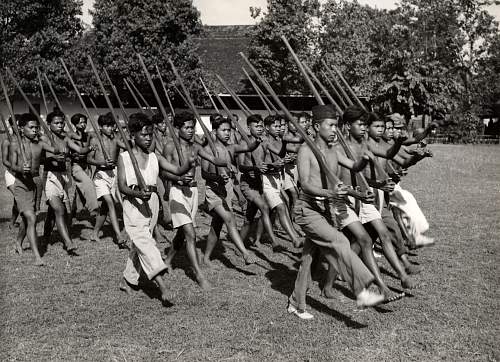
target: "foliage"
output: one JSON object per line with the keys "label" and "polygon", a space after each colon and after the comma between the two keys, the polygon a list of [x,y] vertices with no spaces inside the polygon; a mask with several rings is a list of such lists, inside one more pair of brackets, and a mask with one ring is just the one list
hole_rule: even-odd
{"label": "foliage", "polygon": [[319,38],[321,57],[327,64],[337,66],[352,87],[361,95],[372,94],[374,90],[382,80],[379,72],[378,63],[379,56],[377,47],[380,45],[373,39],[386,29],[387,12],[378,10],[367,6],[362,6],[358,3],[345,0],[336,1],[328,0],[322,9],[321,16],[321,26]]}
{"label": "foliage", "polygon": [[[302,60],[310,61],[317,50],[317,25],[315,21],[319,8],[319,2],[315,0],[268,0],[267,12],[263,13],[263,18],[258,25],[250,33],[249,59],[278,93],[287,93],[291,94],[304,92],[306,88],[298,70],[285,45],[281,38],[283,34]],[[260,11],[252,10],[254,15],[260,15]]]}
{"label": "foliage", "polygon": [[58,58],[67,56],[72,51],[72,44],[76,43],[82,34],[83,28],[81,23],[77,16],[81,14],[80,8],[82,4],[80,0],[2,0],[0,4],[0,67],[10,67],[26,93],[40,95],[35,66],[48,73],[52,79],[57,90],[66,90],[61,67]]}
{"label": "foliage", "polygon": [[165,81],[172,84],[174,79],[168,61],[169,57],[173,61],[187,85],[194,93],[195,98],[200,91],[197,79],[200,75],[200,61],[196,53],[197,48],[193,37],[201,34],[202,28],[198,10],[192,5],[192,1],[186,0],[165,1],[161,0],[96,0],[94,7],[93,18],[95,42],[93,53],[94,59],[100,67],[106,67],[113,81],[118,87],[122,87],[122,79],[130,76],[141,89],[150,89],[139,63],[136,53],[141,53],[151,73],[156,74],[154,65],[158,66]]}

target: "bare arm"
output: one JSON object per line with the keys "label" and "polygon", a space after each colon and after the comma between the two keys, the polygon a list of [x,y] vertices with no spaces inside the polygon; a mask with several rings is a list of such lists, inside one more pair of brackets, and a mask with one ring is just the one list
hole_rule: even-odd
{"label": "bare arm", "polygon": [[216,166],[223,167],[227,167],[228,165],[226,161],[220,158],[214,156],[203,149],[198,145],[196,148],[197,151],[196,151],[199,156],[203,159],[207,160],[208,161]]}
{"label": "bare arm", "polygon": [[3,165],[7,168],[10,168],[10,160],[9,153],[10,143],[8,140],[4,140],[2,143],[2,161]]}
{"label": "bare arm", "polygon": [[257,140],[257,139],[252,142],[253,143],[247,144],[246,142],[242,142],[228,146],[229,149],[230,147],[233,154],[234,154],[254,151],[259,145],[261,142],[261,140]]}
{"label": "bare arm", "polygon": [[118,161],[117,170],[117,174],[118,186],[119,190],[122,194],[136,198],[139,198],[147,200],[151,197],[151,192],[135,189],[135,190],[131,188],[127,185],[125,168],[123,162],[122,157],[119,157]]}
{"label": "bare arm", "polygon": [[161,155],[157,155],[158,160],[160,168],[165,171],[172,174],[177,175],[182,175],[186,173],[194,166],[195,160],[194,158],[191,158],[185,162],[182,166],[174,166],[172,163],[168,162],[166,158]]}

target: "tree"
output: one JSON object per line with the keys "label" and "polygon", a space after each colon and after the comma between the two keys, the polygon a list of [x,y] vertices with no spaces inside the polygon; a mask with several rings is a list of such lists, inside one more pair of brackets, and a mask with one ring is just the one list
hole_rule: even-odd
{"label": "tree", "polygon": [[[282,34],[286,36],[291,45],[297,53],[300,59],[310,62],[314,59],[314,55],[317,50],[317,17],[320,3],[316,0],[269,0],[267,10],[263,15],[263,19],[259,23],[250,33],[249,59],[278,93],[302,93],[307,89],[301,75],[281,38]],[[260,15],[260,10],[253,9],[254,16]]]}
{"label": "tree", "polygon": [[472,120],[478,111],[472,103],[471,92],[472,81],[480,60],[486,56],[488,48],[498,31],[498,25],[482,7],[492,2],[472,0],[447,0],[438,2],[429,0],[403,0],[398,9],[394,13],[391,31],[387,36],[389,41],[381,65],[381,71],[385,74],[387,83],[380,87],[376,99],[377,103],[385,105],[408,115],[440,111],[456,114],[472,114],[464,118]]}
{"label": "tree", "polygon": [[35,66],[39,66],[44,71],[48,73],[54,82],[55,88],[60,91],[67,91],[66,83],[63,79],[63,74],[58,58],[65,57],[72,48],[72,44],[78,41],[83,31],[83,27],[77,16],[81,14],[81,1],[77,0],[2,0],[0,4],[0,20],[2,25],[0,32],[0,67],[10,67],[26,93],[40,95]]}
{"label": "tree", "polygon": [[321,11],[321,24],[319,41],[322,57],[328,64],[337,66],[341,71],[351,86],[361,95],[371,95],[382,81],[378,61],[380,55],[377,51],[379,46],[377,40],[384,42],[386,38],[374,39],[380,34],[385,32],[388,17],[387,12],[369,7],[360,5],[357,1],[336,0],[328,0]]}
{"label": "tree", "polygon": [[93,19],[95,43],[92,50],[94,58],[98,65],[107,69],[113,81],[118,87],[122,87],[124,77],[131,77],[148,95],[150,89],[139,63],[136,53],[141,53],[151,73],[155,75],[154,65],[158,65],[164,79],[167,83],[173,83],[174,79],[167,59],[172,59],[195,98],[202,94],[197,80],[200,74],[200,61],[196,53],[197,48],[193,38],[202,32],[202,26],[199,17],[199,13],[190,0],[96,0],[94,6]]}

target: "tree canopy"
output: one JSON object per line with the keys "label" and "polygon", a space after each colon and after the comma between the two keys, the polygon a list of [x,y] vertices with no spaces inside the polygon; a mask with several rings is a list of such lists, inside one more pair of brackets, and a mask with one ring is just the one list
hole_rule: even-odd
{"label": "tree canopy", "polygon": [[5,67],[10,67],[23,88],[29,94],[40,94],[35,66],[38,66],[50,75],[55,81],[56,88],[60,90],[64,86],[62,70],[59,63],[59,57],[66,57],[72,50],[72,46],[82,36],[83,28],[81,23],[77,16],[81,14],[82,1],[78,0],[2,0],[0,4],[0,66]]}

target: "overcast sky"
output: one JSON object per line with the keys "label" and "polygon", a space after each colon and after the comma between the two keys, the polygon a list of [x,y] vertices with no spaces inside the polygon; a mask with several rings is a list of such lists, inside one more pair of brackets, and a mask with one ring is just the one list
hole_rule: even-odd
{"label": "overcast sky", "polygon": [[[208,25],[237,25],[252,24],[256,22],[250,17],[249,6],[266,8],[266,0],[193,0],[194,5],[200,10],[203,24]],[[396,7],[397,0],[357,0],[362,4],[366,4],[375,7],[389,9]],[[91,24],[91,18],[87,10],[93,6],[94,0],[83,0],[83,18],[86,23]],[[495,6],[491,6],[487,9],[496,17],[497,21],[500,21],[500,5]]]}

